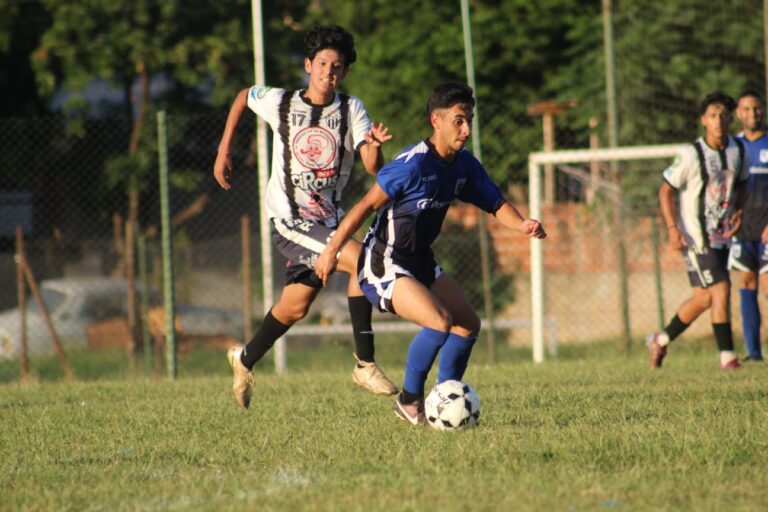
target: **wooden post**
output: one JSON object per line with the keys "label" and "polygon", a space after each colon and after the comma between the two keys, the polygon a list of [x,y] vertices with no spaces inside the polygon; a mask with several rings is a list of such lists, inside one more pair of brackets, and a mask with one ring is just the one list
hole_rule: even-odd
{"label": "wooden post", "polygon": [[20,374],[22,383],[29,378],[29,371],[27,345],[26,299],[24,276],[23,258],[24,252],[24,241],[23,228],[20,226],[16,226],[16,251],[17,273],[17,295],[20,324],[19,352],[20,356]]}
{"label": "wooden post", "polygon": [[[592,161],[590,164],[590,186],[588,187],[586,195],[587,203],[591,205],[595,200],[600,178],[600,165],[598,161]],[[589,124],[590,130],[589,141],[590,149],[596,149],[600,147],[599,139],[599,135],[596,129],[599,124],[597,118],[589,118]]]}
{"label": "wooden post", "polygon": [[[543,124],[543,142],[545,151],[553,151],[555,148],[555,131],[554,116],[564,113],[568,109],[576,105],[576,100],[568,100],[562,101],[549,100],[528,104],[528,116],[542,116]],[[553,164],[545,164],[544,169],[544,182],[543,205],[550,205],[554,204],[556,197],[556,193],[555,170]]]}
{"label": "wooden post", "polygon": [[40,310],[44,322],[48,330],[59,360],[67,379],[72,379],[73,372],[62,346],[59,338],[51,321],[49,313],[40,293],[30,265],[29,264],[24,253],[20,255],[20,263],[23,268],[27,282]]}
{"label": "wooden post", "polygon": [[115,257],[115,261],[109,263],[116,265],[112,270],[113,277],[122,277],[124,269],[120,264],[124,255],[124,248],[123,225],[122,216],[118,213],[114,213],[112,218],[113,224],[113,249]]}
{"label": "wooden post", "polygon": [[130,338],[129,343],[129,353],[132,363],[136,363],[135,360],[138,352],[138,348],[141,344],[141,333],[139,324],[138,305],[136,290],[135,255],[135,249],[136,245],[135,240],[136,227],[134,222],[130,218],[125,221],[125,272],[127,283],[127,318]]}
{"label": "wooden post", "polygon": [[248,343],[252,336],[252,309],[251,305],[252,301],[251,278],[251,260],[250,247],[251,243],[250,234],[250,224],[248,214],[241,217],[242,270],[243,290],[243,298],[244,338],[243,342]]}

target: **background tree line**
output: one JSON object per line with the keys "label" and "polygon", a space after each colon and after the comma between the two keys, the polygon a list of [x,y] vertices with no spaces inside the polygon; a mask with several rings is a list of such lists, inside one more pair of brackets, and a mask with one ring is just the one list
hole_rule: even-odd
{"label": "background tree line", "polygon": [[[47,129],[65,134],[70,144],[83,144],[81,151],[103,161],[103,165],[79,170],[75,159],[69,172],[92,173],[93,189],[78,191],[83,200],[92,194],[118,201],[129,196],[128,215],[135,215],[139,198],[151,193],[145,185],[155,165],[154,112],[163,107],[174,115],[224,112],[238,90],[253,83],[250,1],[184,2],[177,0],[0,0],[0,114],[1,118],[57,117],[59,124]],[[596,0],[477,0],[470,2],[482,140],[490,173],[503,184],[525,183],[527,153],[541,148],[541,122],[526,113],[527,104],[546,99],[576,99],[576,105],[558,119],[558,132],[567,145],[587,146],[589,118],[599,119],[602,141],[605,137],[605,92],[601,3]],[[734,95],[747,86],[764,91],[761,1],[735,0],[725,6],[703,0],[641,1],[613,1],[620,145],[678,142],[693,138],[697,132],[695,107],[702,94],[719,87]],[[444,80],[466,80],[460,4],[431,0],[392,2],[381,0],[267,0],[263,2],[268,85],[288,87],[303,86],[302,39],[305,29],[320,22],[345,25],[356,37],[359,54],[344,88],[363,99],[373,119],[387,123],[396,139],[385,148],[389,157],[428,132],[422,106],[431,87]],[[29,162],[37,162],[38,177],[6,160],[0,183],[2,189],[29,188],[31,180],[60,172],[45,165],[54,156],[29,145]],[[122,131],[124,142],[120,151],[100,151],[92,139],[105,129],[105,123]],[[176,186],[192,191],[210,176],[177,168]],[[194,139],[194,124],[172,142],[180,148]],[[95,100],[98,85],[111,94]]]}

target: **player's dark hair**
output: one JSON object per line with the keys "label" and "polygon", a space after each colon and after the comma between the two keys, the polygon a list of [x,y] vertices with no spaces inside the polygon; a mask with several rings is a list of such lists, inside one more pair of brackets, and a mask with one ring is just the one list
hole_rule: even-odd
{"label": "player's dark hair", "polygon": [[744,89],[739,95],[737,99],[737,104],[742,98],[752,97],[758,100],[761,105],[765,105],[765,101],[761,93],[754,89]]}
{"label": "player's dark hair", "polygon": [[705,96],[701,103],[699,111],[700,115],[704,115],[708,107],[713,104],[719,104],[726,108],[731,113],[736,107],[736,101],[730,96],[721,91],[715,91]]}
{"label": "player's dark hair", "polygon": [[312,28],[305,36],[305,56],[311,60],[313,60],[317,53],[325,49],[331,49],[340,53],[344,58],[344,65],[349,66],[356,61],[356,53],[353,36],[340,26],[334,25],[324,25]]}
{"label": "player's dark hair", "polygon": [[465,84],[456,82],[446,82],[435,87],[432,91],[427,101],[426,110],[427,120],[434,110],[450,108],[458,104],[467,106],[473,108],[475,104],[472,88]]}

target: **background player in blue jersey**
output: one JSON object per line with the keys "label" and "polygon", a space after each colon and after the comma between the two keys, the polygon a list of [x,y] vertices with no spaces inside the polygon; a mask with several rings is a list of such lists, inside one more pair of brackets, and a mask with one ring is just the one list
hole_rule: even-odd
{"label": "background player in blue jersey", "polygon": [[[734,350],[730,317],[730,281],[727,265],[729,240],[740,226],[747,177],[743,144],[728,134],[735,102],[730,96],[718,91],[707,95],[700,106],[700,121],[705,130],[705,135],[683,149],[672,164],[663,173],[663,181],[659,191],[661,212],[667,228],[670,250],[683,254],[693,294],[677,310],[675,315],[663,331],[651,334],[646,339],[650,368],[660,368],[668,350],[668,345],[687,329],[705,310],[710,309],[712,326],[719,352],[720,368],[729,370],[741,368]],[[679,199],[679,209],[676,214],[675,198]]]}
{"label": "background player in blue jersey", "polygon": [[748,355],[744,360],[763,361],[760,336],[761,318],[758,302],[758,289],[768,290],[768,254],[765,249],[768,239],[768,135],[766,131],[764,114],[765,106],[762,96],[754,91],[745,91],[739,96],[736,109],[736,116],[742,127],[743,131],[739,138],[745,146],[747,167],[749,174],[747,181],[747,195],[741,227],[732,241],[729,258],[729,268],[739,271],[740,283],[740,306],[744,336]]}
{"label": "background player in blue jersey", "polygon": [[[274,132],[272,166],[267,191],[266,208],[273,226],[273,239],[277,247],[289,261],[285,286],[280,298],[265,317],[255,335],[244,348],[234,347],[226,354],[233,371],[233,393],[238,404],[247,409],[251,400],[252,367],[294,323],[304,317],[323,285],[313,270],[314,262],[343,215],[340,200],[358,151],[367,173],[375,175],[383,163],[381,144],[391,138],[385,126],[371,124],[363,104],[358,98],[335,92],[356,59],[353,37],[340,26],[319,26],[309,31],[305,37],[305,70],[309,75],[308,88],[294,91],[260,85],[241,90],[230,109],[214,166],[214,176],[222,188],[229,189],[232,169],[230,147],[237,126],[244,111],[249,108],[269,123]],[[384,374],[374,360],[373,332],[371,328],[371,306],[360,289],[356,279],[349,278],[348,303],[358,361],[352,373],[354,382],[379,395],[397,394],[397,387]],[[355,241],[337,250],[340,269],[354,277],[361,245]]]}
{"label": "background player in blue jersey", "polygon": [[438,382],[462,378],[480,328],[480,320],[465,298],[457,283],[439,267],[430,246],[438,236],[448,208],[455,199],[471,203],[492,214],[503,224],[531,237],[546,238],[545,230],[539,221],[525,218],[503,196],[498,186],[492,182],[481,164],[464,146],[470,135],[474,101],[472,88],[460,83],[446,83],[436,87],[429,97],[426,110],[433,134],[428,139],[411,146],[379,171],[375,185],[344,219],[316,263],[316,273],[325,282],[336,267],[336,253],[375,209],[377,215],[365,239],[358,267],[358,279],[367,298],[382,311],[394,313],[423,327],[413,339],[407,356],[404,386],[395,407],[397,416],[414,424],[424,424],[423,400],[425,381],[435,359],[440,351]]}

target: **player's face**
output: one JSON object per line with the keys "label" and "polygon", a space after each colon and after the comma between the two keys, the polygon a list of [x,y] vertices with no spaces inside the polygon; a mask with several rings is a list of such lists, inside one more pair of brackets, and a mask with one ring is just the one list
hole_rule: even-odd
{"label": "player's face", "polygon": [[759,99],[753,96],[745,96],[739,100],[735,114],[745,131],[751,131],[762,130],[764,123],[764,108]]}
{"label": "player's face", "polygon": [[724,105],[716,103],[709,105],[701,119],[701,123],[704,127],[709,138],[718,139],[723,139],[727,136],[728,130],[732,120],[732,115]]}
{"label": "player's face", "polygon": [[324,94],[330,94],[341,82],[345,76],[348,70],[345,64],[343,55],[332,49],[323,49],[317,53],[312,60],[305,58],[305,70],[309,75],[309,87],[312,91]]}
{"label": "player's face", "polygon": [[448,148],[454,153],[458,152],[464,147],[471,133],[471,125],[473,117],[472,109],[466,105],[457,104],[447,109],[442,109],[432,113],[437,117],[433,122],[435,134],[439,139],[443,146]]}

